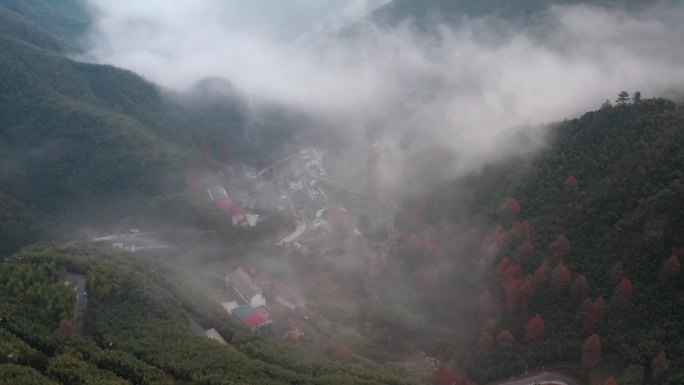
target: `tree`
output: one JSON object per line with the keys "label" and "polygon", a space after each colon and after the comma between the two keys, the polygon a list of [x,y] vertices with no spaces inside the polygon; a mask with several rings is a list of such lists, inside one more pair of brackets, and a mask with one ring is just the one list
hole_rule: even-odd
{"label": "tree", "polygon": [[634,289],[633,285],[631,281],[628,277],[624,277],[617,286],[614,290],[613,297],[613,301],[617,304],[621,305],[625,305],[629,303],[632,298],[634,293]]}
{"label": "tree", "polygon": [[535,279],[539,282],[544,282],[549,280],[551,273],[551,267],[550,262],[548,259],[544,259],[540,265],[535,271],[534,274]]}
{"label": "tree", "polygon": [[70,339],[74,337],[76,333],[75,334],[75,329],[71,321],[67,319],[62,319],[59,324],[59,326],[57,332],[58,336],[62,339]]}
{"label": "tree", "polygon": [[681,272],[681,265],[679,259],[676,255],[673,255],[667,259],[664,263],[662,268],[662,272],[663,276],[666,280],[675,280],[680,276]]}
{"label": "tree", "polygon": [[602,321],[603,317],[605,313],[605,309],[606,305],[603,297],[599,296],[595,301],[592,301],[591,298],[586,298],[582,303],[581,307],[582,327],[583,331],[588,332],[592,332],[595,326]]}
{"label": "tree", "polygon": [[497,346],[499,349],[508,350],[512,349],[515,342],[515,339],[512,333],[508,330],[504,328],[498,335],[496,339]]}
{"label": "tree", "polygon": [[600,110],[605,110],[609,109],[613,107],[612,103],[608,99],[601,105]]}
{"label": "tree", "polygon": [[495,343],[494,339],[492,335],[489,331],[483,331],[480,335],[478,342],[478,348],[481,353],[488,353],[492,351],[495,347]]}
{"label": "tree", "polygon": [[545,327],[545,323],[542,317],[538,314],[531,318],[527,324],[525,329],[526,333],[526,339],[528,342],[532,342],[536,340],[542,336],[544,332]]}
{"label": "tree", "polygon": [[530,240],[525,240],[516,250],[515,252],[516,258],[520,259],[524,259],[530,256],[534,251],[534,246]]}
{"label": "tree", "polygon": [[622,91],[618,94],[618,98],[616,99],[616,103],[619,105],[623,105],[627,103],[628,102],[630,98],[630,94],[626,91]]}
{"label": "tree", "polygon": [[506,197],[502,205],[500,206],[499,211],[503,217],[510,220],[517,216],[521,210],[521,207],[517,200],[512,197]]}
{"label": "tree", "polygon": [[447,367],[442,365],[438,369],[435,375],[436,385],[452,385],[456,382],[456,378],[452,371]]}
{"label": "tree", "polygon": [[586,296],[589,290],[589,285],[587,280],[584,275],[580,274],[575,279],[571,287],[571,292],[574,297],[579,298]]}
{"label": "tree", "polygon": [[651,362],[651,366],[654,376],[658,376],[669,369],[669,364],[666,353],[662,351],[656,355]]}
{"label": "tree", "polygon": [[587,338],[581,347],[581,361],[583,365],[588,366],[594,366],[598,364],[601,360],[601,342],[600,338],[597,334],[593,334]]}
{"label": "tree", "polygon": [[407,250],[411,253],[415,253],[420,247],[421,242],[419,237],[415,234],[410,234],[406,239],[406,246]]}
{"label": "tree", "polygon": [[577,178],[573,175],[567,177],[564,184],[567,191],[573,191],[577,189],[578,187],[578,183]]}
{"label": "tree", "polygon": [[569,270],[561,260],[553,270],[552,275],[552,283],[556,289],[561,290],[567,288],[570,283],[572,278]]}
{"label": "tree", "polygon": [[641,91],[635,91],[632,99],[634,104],[638,104],[642,102],[642,96],[640,92]]}
{"label": "tree", "polygon": [[644,367],[641,365],[631,365],[626,368],[621,377],[620,381],[621,385],[642,385],[644,382]]}
{"label": "tree", "polygon": [[617,262],[611,269],[609,274],[611,286],[616,284],[622,280],[624,276],[624,271],[623,266],[621,262]]}
{"label": "tree", "polygon": [[522,220],[524,221],[517,222],[512,226],[511,231],[511,235],[516,239],[531,239],[534,233],[534,229],[528,220]]}
{"label": "tree", "polygon": [[497,268],[496,273],[497,277],[502,284],[505,280],[505,276],[507,272],[511,265],[510,259],[506,256],[500,262]]}
{"label": "tree", "polygon": [[554,256],[558,258],[562,258],[568,255],[571,249],[570,243],[568,239],[565,235],[560,235],[550,242],[549,247]]}
{"label": "tree", "polygon": [[480,295],[480,315],[482,319],[490,317],[495,314],[496,310],[496,305],[490,291],[487,289]]}
{"label": "tree", "polygon": [[530,299],[534,293],[533,279],[529,279],[513,278],[505,283],[504,288],[506,299],[506,310],[513,316],[517,318],[525,312],[529,304]]}
{"label": "tree", "polygon": [[614,377],[610,376],[612,377],[608,377],[603,383],[603,385],[618,385],[617,382]]}

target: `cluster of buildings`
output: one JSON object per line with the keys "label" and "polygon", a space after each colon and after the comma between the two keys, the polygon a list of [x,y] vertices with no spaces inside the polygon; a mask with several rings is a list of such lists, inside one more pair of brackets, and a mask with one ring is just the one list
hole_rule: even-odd
{"label": "cluster of buildings", "polygon": [[216,207],[227,213],[230,217],[233,226],[247,228],[256,226],[260,219],[258,215],[249,212],[234,203],[229,197],[224,187],[220,185],[215,185],[206,189],[209,199],[216,203]]}
{"label": "cluster of buildings", "polygon": [[[267,305],[264,292],[260,286],[256,284],[247,272],[239,268],[226,275],[225,279],[226,287],[233,295],[235,301],[221,302],[224,309],[232,316],[241,321],[243,325],[251,330],[268,330],[278,338],[286,340],[297,341],[303,334],[289,321],[272,317],[270,309]],[[269,285],[268,289],[277,304],[288,310],[306,310],[306,299],[293,290],[281,284]]]}

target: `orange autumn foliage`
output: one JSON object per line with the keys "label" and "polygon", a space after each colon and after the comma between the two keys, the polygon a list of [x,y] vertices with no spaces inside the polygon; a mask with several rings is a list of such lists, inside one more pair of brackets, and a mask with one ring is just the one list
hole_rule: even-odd
{"label": "orange autumn foliage", "polygon": [[530,319],[525,328],[526,334],[526,339],[528,342],[532,342],[538,339],[543,335],[545,327],[545,323],[542,317],[538,314]]}
{"label": "orange autumn foliage", "polygon": [[496,340],[496,344],[499,349],[507,350],[512,349],[515,342],[515,338],[509,330],[505,329],[498,334]]}
{"label": "orange autumn foliage", "polygon": [[499,209],[500,214],[504,217],[508,219],[512,219],[519,214],[521,210],[521,206],[515,199],[511,197],[507,197],[502,204]]}
{"label": "orange autumn foliage", "polygon": [[551,275],[551,267],[550,262],[548,259],[544,259],[540,266],[535,270],[534,275],[535,279],[539,282],[544,282],[549,280]]}
{"label": "orange autumn foliage", "polygon": [[682,268],[679,259],[676,255],[673,255],[667,259],[664,263],[662,269],[662,273],[664,278],[668,280],[674,280],[678,278],[681,274]]}
{"label": "orange autumn foliage", "polygon": [[583,365],[588,366],[594,366],[598,364],[601,360],[601,342],[600,338],[597,334],[593,334],[586,339],[581,348],[581,361]]}
{"label": "orange autumn foliage", "polygon": [[526,240],[531,239],[534,233],[534,229],[528,220],[524,220],[520,222],[516,222],[511,229],[511,234],[513,238],[518,239],[524,239]]}
{"label": "orange autumn foliage", "polygon": [[550,242],[549,246],[551,251],[554,256],[558,258],[562,258],[568,255],[571,249],[570,243],[568,239],[565,235],[560,235],[556,238]]}
{"label": "orange autumn foliage", "polygon": [[616,287],[613,293],[613,300],[616,304],[625,305],[632,301],[631,300],[634,294],[634,289],[633,285],[631,281],[628,277],[624,277]]}
{"label": "orange autumn foliage", "polygon": [[586,296],[589,290],[589,285],[587,280],[584,275],[580,274],[575,279],[571,287],[571,292],[574,297],[579,298]]}
{"label": "orange autumn foliage", "polygon": [[569,270],[561,260],[556,266],[553,271],[551,275],[552,283],[556,289],[561,290],[567,288],[570,284],[572,278],[571,274]]}
{"label": "orange autumn foliage", "polygon": [[667,356],[665,352],[661,352],[652,359],[651,366],[654,376],[657,376],[669,369],[669,363],[667,359]]}
{"label": "orange autumn foliage", "polygon": [[528,257],[533,253],[535,249],[534,246],[531,241],[527,240],[526,240],[516,249],[515,254],[516,258],[520,259],[524,259]]}

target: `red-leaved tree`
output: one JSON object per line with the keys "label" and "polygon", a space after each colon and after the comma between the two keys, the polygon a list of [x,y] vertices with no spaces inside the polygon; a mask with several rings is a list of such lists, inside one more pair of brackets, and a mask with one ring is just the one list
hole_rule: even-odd
{"label": "red-leaved tree", "polygon": [[614,377],[610,376],[612,377],[608,377],[603,383],[603,385],[618,385],[617,382]]}
{"label": "red-leaved tree", "polygon": [[579,298],[586,296],[589,290],[589,285],[587,280],[584,275],[580,274],[575,279],[571,287],[571,292],[574,297]]}
{"label": "red-leaved tree", "polygon": [[549,260],[548,259],[544,259],[540,266],[535,270],[534,275],[535,279],[539,282],[545,282],[549,280],[551,275],[551,265]]}
{"label": "red-leaved tree", "polygon": [[515,255],[517,259],[522,260],[526,260],[534,251],[534,246],[530,240],[525,240],[515,251]]}
{"label": "red-leaved tree", "polygon": [[573,175],[567,177],[564,184],[567,191],[575,191],[578,187],[578,183],[577,178]]}
{"label": "red-leaved tree", "polygon": [[582,327],[583,331],[588,332],[592,332],[596,325],[600,323],[604,316],[605,312],[606,304],[603,297],[599,296],[595,301],[592,301],[591,298],[586,298],[582,303],[580,312],[582,319]]}
{"label": "red-leaved tree", "polygon": [[453,385],[457,379],[453,373],[448,367],[444,366],[440,366],[435,374],[436,385]]}
{"label": "red-leaved tree", "polygon": [[527,324],[525,329],[526,333],[526,339],[528,342],[532,342],[538,339],[543,335],[545,327],[545,323],[543,318],[538,314],[531,318]]}
{"label": "red-leaved tree", "polygon": [[524,239],[525,240],[531,239],[534,233],[534,229],[528,220],[523,220],[512,225],[511,232],[512,237],[518,240]]}
{"label": "red-leaved tree", "polygon": [[601,342],[600,338],[597,334],[593,334],[586,339],[581,348],[581,361],[583,365],[588,366],[594,366],[598,364],[601,360]]}
{"label": "red-leaved tree", "polygon": [[496,343],[498,348],[504,350],[511,350],[515,342],[515,339],[512,333],[508,330],[504,328],[498,335],[496,339]]}
{"label": "red-leaved tree", "polygon": [[549,246],[552,253],[555,257],[559,258],[563,258],[568,255],[571,249],[570,243],[568,239],[565,235],[560,235],[556,238],[550,242]]}
{"label": "red-leaved tree", "polygon": [[678,278],[681,274],[682,268],[679,259],[676,255],[673,255],[667,259],[664,263],[662,268],[662,272],[663,276],[666,280],[674,280]]}
{"label": "red-leaved tree", "polygon": [[651,362],[651,366],[654,376],[658,376],[669,369],[669,364],[666,353],[662,351],[656,355]]}
{"label": "red-leaved tree", "polygon": [[614,290],[613,295],[613,300],[616,304],[621,305],[626,305],[630,303],[632,298],[634,294],[634,289],[633,285],[631,281],[628,277],[624,277],[617,286]]}
{"label": "red-leaved tree", "polygon": [[568,287],[570,283],[572,278],[571,274],[569,270],[561,260],[553,270],[551,278],[552,279],[552,283],[556,289],[560,290],[564,289]]}
{"label": "red-leaved tree", "polygon": [[520,213],[521,207],[517,200],[511,197],[507,197],[502,204],[499,209],[500,214],[507,219],[512,219]]}
{"label": "red-leaved tree", "polygon": [[617,262],[611,269],[609,274],[610,280],[611,285],[615,285],[623,279],[625,275],[623,266],[621,262]]}

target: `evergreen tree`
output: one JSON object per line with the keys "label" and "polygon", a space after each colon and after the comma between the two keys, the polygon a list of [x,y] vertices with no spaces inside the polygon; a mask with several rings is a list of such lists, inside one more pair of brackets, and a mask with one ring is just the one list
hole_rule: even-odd
{"label": "evergreen tree", "polygon": [[618,99],[617,97],[616,102],[619,105],[623,105],[627,103],[629,101],[630,95],[629,93],[625,91],[621,91],[618,95]]}

